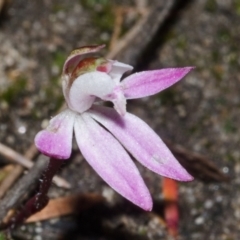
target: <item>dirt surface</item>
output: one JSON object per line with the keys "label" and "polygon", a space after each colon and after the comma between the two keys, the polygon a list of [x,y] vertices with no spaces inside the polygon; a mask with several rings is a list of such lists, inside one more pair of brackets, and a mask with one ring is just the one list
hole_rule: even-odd
{"label": "dirt surface", "polygon": [[[231,177],[230,183],[204,183],[197,180],[190,183],[179,183],[180,228],[179,240],[200,240],[204,239],[215,240],[240,240],[240,153],[239,149],[240,133],[238,126],[240,118],[240,97],[239,93],[240,71],[240,26],[240,2],[236,0],[195,0],[174,11],[168,23],[159,33],[159,41],[155,41],[155,49],[145,64],[141,64],[141,70],[178,66],[196,66],[195,70],[182,81],[157,96],[129,103],[128,109],[146,121],[160,136],[182,145],[189,149],[206,155],[225,173]],[[15,0],[9,7],[7,16],[1,19],[0,34],[0,54],[1,58],[0,71],[0,141],[22,153],[30,146],[36,133],[47,124],[50,117],[54,115],[63,101],[59,76],[63,62],[70,51],[78,46],[102,43],[109,43],[114,25],[114,16],[111,5],[106,1],[101,1],[97,4],[91,5],[91,1],[50,1],[46,0],[36,1]],[[75,147],[73,158],[64,166],[59,174],[72,184],[72,189],[68,191],[53,186],[49,195],[53,198],[70,194],[92,192],[106,196],[107,202],[75,215],[32,224],[26,224],[13,232],[14,239],[32,239],[36,240],[67,239],[101,240],[106,239],[171,239],[158,216],[162,198],[161,189],[161,178],[138,165],[153,196],[155,209],[152,213],[146,213],[134,207],[108,187],[87,164]],[[136,15],[127,18],[126,29],[135,21]],[[123,1],[126,6],[135,6],[133,2]]]}

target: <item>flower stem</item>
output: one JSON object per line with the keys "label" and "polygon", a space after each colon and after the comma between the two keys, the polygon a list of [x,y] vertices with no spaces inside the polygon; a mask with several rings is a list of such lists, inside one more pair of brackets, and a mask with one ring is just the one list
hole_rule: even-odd
{"label": "flower stem", "polygon": [[8,223],[1,227],[2,229],[11,228],[15,228],[15,227],[20,225],[29,217],[35,213],[43,209],[47,204],[49,200],[47,194],[51,185],[53,177],[59,169],[62,164],[62,161],[58,159],[50,158],[49,163],[45,170],[44,171],[41,179],[40,180],[40,184],[38,193],[28,200],[22,210],[12,217]]}

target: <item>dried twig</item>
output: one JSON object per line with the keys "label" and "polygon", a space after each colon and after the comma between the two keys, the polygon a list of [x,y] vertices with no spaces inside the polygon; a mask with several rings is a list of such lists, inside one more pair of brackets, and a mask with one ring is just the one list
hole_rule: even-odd
{"label": "dried twig", "polygon": [[[111,54],[115,55],[116,53],[113,51],[120,51],[123,46],[119,46],[119,42],[121,45],[121,41],[125,43],[132,40],[132,38],[136,33],[136,29],[140,30],[139,29],[139,27],[141,27],[142,22],[148,14],[150,10],[146,7],[146,3],[145,1],[141,2],[141,3],[137,1],[137,3],[140,3],[135,8],[131,7],[127,7],[123,6],[114,8],[115,22],[112,36],[110,42],[110,48],[109,46],[110,53],[109,58],[112,58]],[[125,13],[126,14],[130,12],[136,12],[141,14],[141,18],[140,19],[123,38],[119,41],[120,36],[122,28]]]}
{"label": "dried twig", "polygon": [[[17,165],[16,166],[11,173],[11,174],[8,175],[1,184],[0,187],[0,200],[5,194],[11,187],[22,174],[24,170],[23,166]],[[34,144],[32,144],[30,148],[26,151],[25,156],[25,157],[30,159],[34,158],[34,157],[37,153],[38,152]],[[3,151],[2,151],[3,153],[5,152]]]}
{"label": "dried twig", "polygon": [[138,10],[145,9],[147,6],[147,0],[135,0],[135,4]]}
{"label": "dried twig", "polygon": [[[4,156],[9,160],[13,162],[17,163],[29,169],[34,165],[34,163],[24,156],[18,153],[12,149],[0,143],[0,154]],[[60,187],[63,187],[68,189],[70,188],[70,184],[64,179],[58,176],[55,176],[54,179],[55,184]],[[36,148],[31,146],[32,147],[28,149],[30,150],[26,153],[26,155],[30,155],[34,154],[34,155],[38,152]],[[22,168],[16,168],[19,170],[15,172],[17,173],[18,171],[21,175]],[[0,192],[0,198],[1,196],[1,190]]]}
{"label": "dried twig", "polygon": [[114,9],[115,17],[115,22],[112,36],[110,41],[110,45],[109,47],[110,51],[112,51],[116,45],[120,35],[122,27],[123,19],[123,8],[121,7],[117,7]]}
{"label": "dried twig", "polygon": [[196,178],[207,182],[225,182],[229,181],[229,177],[221,172],[208,158],[203,155],[196,153],[193,152],[186,149],[180,145],[171,143],[171,142],[164,140],[167,144],[169,148],[173,153],[178,160],[189,173]]}
{"label": "dried twig", "polygon": [[8,191],[5,197],[1,200],[0,211],[0,220],[3,221],[8,211],[13,208],[16,208],[17,205],[20,204],[23,199],[27,197],[27,193],[28,193],[35,189],[43,170],[45,167],[48,161],[47,157],[40,155],[37,160],[33,167],[29,170],[29,173],[23,176],[20,181],[19,181],[14,185],[12,189]]}
{"label": "dried twig", "polygon": [[113,58],[117,56],[118,59],[131,65],[136,65],[137,62],[142,53],[150,43],[160,27],[164,22],[169,15],[173,7],[176,2],[175,0],[161,1],[156,0],[151,2],[152,8],[146,11],[142,18],[134,25],[132,29],[123,36],[123,38],[118,41],[116,45],[116,48],[107,55],[108,58]]}
{"label": "dried twig", "polygon": [[147,20],[148,19],[149,11],[147,14],[140,19],[122,39],[116,42],[115,47],[107,56],[109,59],[113,58],[121,52],[125,48],[129,45],[129,44],[140,32],[141,31],[144,24]]}
{"label": "dried twig", "polygon": [[5,194],[11,187],[15,182],[15,179],[21,176],[24,168],[22,166],[18,165],[11,171],[11,173],[7,175],[9,176],[6,176],[6,177],[2,182],[0,186],[0,200]]}
{"label": "dried twig", "polygon": [[28,168],[28,169],[32,167],[34,163],[32,162],[24,156],[18,153],[12,149],[8,147],[1,143],[0,144],[0,154],[2,155],[10,161],[17,163],[23,166],[24,167]]}
{"label": "dried twig", "polygon": [[6,165],[2,167],[1,166],[0,173],[0,184],[4,179],[14,168],[15,167],[14,164],[8,164]]}

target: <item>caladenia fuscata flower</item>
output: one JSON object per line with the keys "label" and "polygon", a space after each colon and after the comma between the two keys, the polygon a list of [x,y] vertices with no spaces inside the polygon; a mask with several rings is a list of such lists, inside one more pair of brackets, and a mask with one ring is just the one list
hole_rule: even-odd
{"label": "caladenia fuscata flower", "polygon": [[[163,176],[181,181],[189,181],[193,179],[191,175],[182,167],[164,143],[154,131],[143,121],[136,116],[126,112],[126,100],[140,98],[155,94],[169,87],[184,77],[193,67],[173,68],[140,72],[131,75],[121,80],[122,75],[127,71],[132,70],[131,66],[120,62],[101,58],[93,57],[89,54],[98,51],[104,46],[86,46],[73,51],[67,59],[64,65],[62,75],[62,82],[63,92],[68,108],[56,116],[51,119],[48,127],[37,134],[35,138],[35,143],[40,152],[51,157],[61,159],[69,159],[72,149],[72,138],[74,132],[78,146],[83,156],[97,173],[115,190],[123,196],[135,204],[146,210],[152,210],[152,200],[149,191],[128,152],[138,161],[143,165],[154,172]],[[101,101],[112,101],[114,108],[102,106]]]}

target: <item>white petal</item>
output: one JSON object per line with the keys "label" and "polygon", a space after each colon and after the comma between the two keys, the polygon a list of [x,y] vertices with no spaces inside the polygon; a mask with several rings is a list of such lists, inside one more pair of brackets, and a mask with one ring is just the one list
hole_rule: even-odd
{"label": "white petal", "polygon": [[73,83],[71,87],[67,96],[67,100],[68,104],[71,109],[80,113],[82,113],[90,108],[94,102],[96,98],[97,97],[104,100],[106,95],[111,94],[114,88],[115,84],[111,78],[107,73],[95,71],[96,72],[90,72],[82,75],[77,78]]}
{"label": "white petal", "polygon": [[109,74],[113,79],[116,82],[114,83],[119,83],[119,82],[121,78],[124,73],[133,69],[133,67],[127,64],[116,61],[113,61],[113,63],[111,71],[110,70]]}

